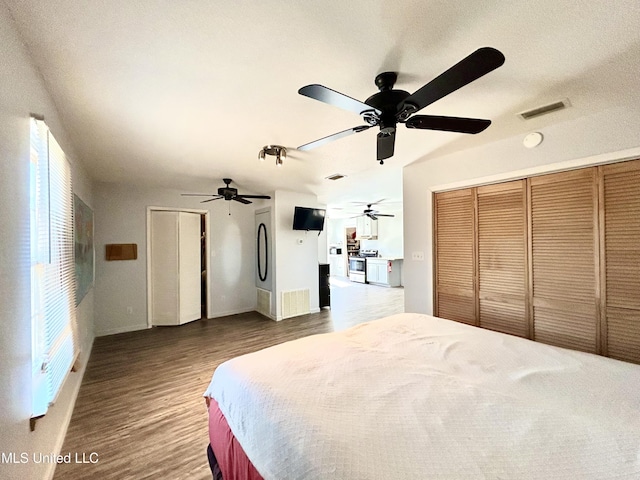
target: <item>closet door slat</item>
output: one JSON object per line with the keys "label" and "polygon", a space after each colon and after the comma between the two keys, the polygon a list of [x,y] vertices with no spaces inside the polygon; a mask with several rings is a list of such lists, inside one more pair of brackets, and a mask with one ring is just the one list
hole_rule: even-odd
{"label": "closet door slat", "polygon": [[640,160],[602,167],[604,186],[604,243],[605,271],[604,275],[606,335],[608,355],[618,359],[640,363]]}
{"label": "closet door slat", "polygon": [[598,351],[597,334],[599,311],[598,269],[597,190],[597,171],[594,167],[575,171],[530,178],[533,309],[534,335],[535,340],[550,344],[594,353]]}
{"label": "closet door slat", "polygon": [[472,188],[459,191],[438,193],[434,196],[435,216],[435,232],[436,266],[435,270],[436,284],[436,316],[471,324],[476,324],[475,303],[474,210],[474,193]]}
{"label": "closet door slat", "polygon": [[524,337],[528,336],[528,329],[526,300],[527,288],[526,261],[526,202],[524,181],[517,181],[486,187],[478,187],[477,192],[478,234],[478,243],[479,325],[485,328]]}

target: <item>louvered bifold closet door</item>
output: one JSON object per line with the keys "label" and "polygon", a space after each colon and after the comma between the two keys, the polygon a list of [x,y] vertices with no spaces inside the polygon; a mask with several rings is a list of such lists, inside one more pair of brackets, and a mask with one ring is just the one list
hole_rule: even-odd
{"label": "louvered bifold closet door", "polygon": [[436,287],[435,312],[437,316],[470,324],[476,324],[475,239],[475,215],[474,211],[475,193],[474,188],[456,191],[439,193],[435,194],[435,213]]}
{"label": "louvered bifold closet door", "polygon": [[526,181],[517,181],[477,188],[478,238],[479,323],[481,327],[524,337],[529,337],[529,325],[527,319],[527,290]]}
{"label": "louvered bifold closet door", "polygon": [[574,349],[596,353],[598,349],[599,290],[597,210],[597,168],[589,168],[574,171],[530,178],[532,272],[534,337],[536,341]]}
{"label": "louvered bifold closet door", "polygon": [[604,287],[604,318],[606,327],[607,353],[610,357],[640,363],[640,160],[601,167],[603,176],[604,252],[605,263],[603,279]]}

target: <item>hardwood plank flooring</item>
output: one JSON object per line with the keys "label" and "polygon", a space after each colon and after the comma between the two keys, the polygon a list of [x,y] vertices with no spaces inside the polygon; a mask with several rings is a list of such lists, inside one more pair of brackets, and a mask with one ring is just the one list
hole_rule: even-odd
{"label": "hardwood plank flooring", "polygon": [[97,454],[97,463],[60,463],[56,469],[54,480],[107,479],[212,479],[205,452],[208,441],[208,418],[202,394],[206,388],[217,365],[230,358],[304,336],[341,330],[360,323],[404,311],[404,293],[402,288],[389,288],[352,283],[347,279],[331,277],[331,309],[324,308],[321,312],[274,322],[254,312],[194,322],[178,327],[163,327],[96,338],[61,453],[89,460],[91,453]]}

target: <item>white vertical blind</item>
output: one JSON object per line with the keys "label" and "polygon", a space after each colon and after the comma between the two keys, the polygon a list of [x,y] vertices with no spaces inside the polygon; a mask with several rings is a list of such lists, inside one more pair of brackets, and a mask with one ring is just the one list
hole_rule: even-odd
{"label": "white vertical blind", "polygon": [[[70,166],[62,150],[43,122],[32,120],[32,210],[32,228],[37,229],[32,234],[32,313],[34,394],[33,399],[33,416],[43,415],[49,405],[54,402],[60,389],[74,362],[78,352],[77,344],[75,302],[75,281],[73,219],[73,202]],[[39,164],[34,168],[34,160]]]}
{"label": "white vertical blind", "polygon": [[48,185],[47,132],[43,124],[31,118],[30,133],[30,240],[31,262],[31,308],[32,342],[32,413],[34,417],[44,414],[48,407],[49,397],[44,366],[46,359],[44,283],[44,272],[45,266],[49,261],[49,200]]}

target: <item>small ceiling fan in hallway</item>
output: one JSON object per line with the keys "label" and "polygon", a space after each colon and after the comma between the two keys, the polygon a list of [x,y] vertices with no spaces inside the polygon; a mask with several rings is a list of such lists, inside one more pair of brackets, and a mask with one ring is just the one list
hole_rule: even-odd
{"label": "small ceiling fan in hallway", "polygon": [[214,197],[209,199],[201,201],[200,203],[204,203],[222,199],[229,201],[233,200],[245,204],[249,204],[254,203],[247,199],[269,199],[272,197],[265,195],[261,195],[239,194],[237,188],[229,187],[233,179],[225,178],[223,180],[226,186],[218,188],[217,194],[207,194],[183,193],[182,196],[199,196],[204,197],[209,196]]}
{"label": "small ceiling fan in hallway", "polygon": [[367,204],[367,208],[364,209],[362,213],[350,218],[355,218],[365,216],[370,218],[373,220],[377,220],[379,216],[380,217],[394,217],[394,215],[390,214],[385,214],[381,213],[377,210],[375,210],[371,208],[376,203],[371,203],[373,204]]}

